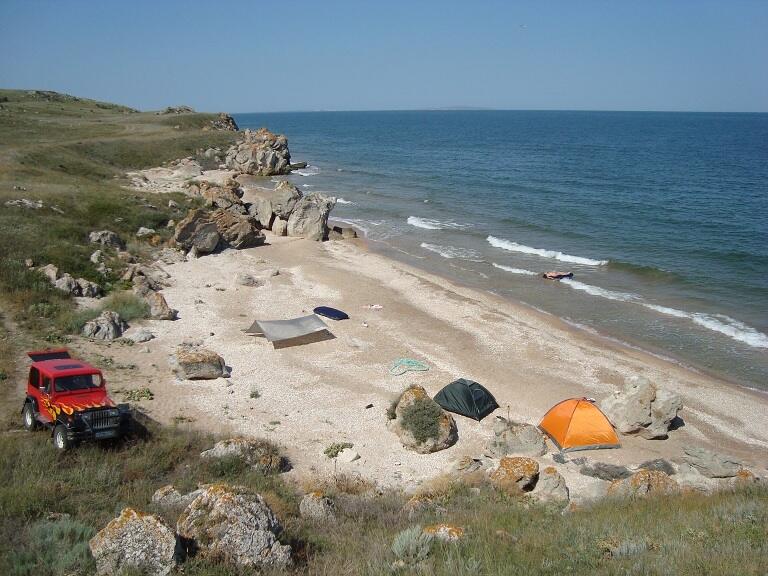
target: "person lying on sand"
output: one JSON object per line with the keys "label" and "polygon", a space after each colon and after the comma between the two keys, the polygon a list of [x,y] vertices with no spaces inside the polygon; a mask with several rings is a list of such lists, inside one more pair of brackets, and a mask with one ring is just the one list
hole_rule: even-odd
{"label": "person lying on sand", "polygon": [[543,273],[542,276],[543,278],[553,280],[559,280],[565,278],[572,278],[574,273],[570,272],[548,271],[550,272]]}

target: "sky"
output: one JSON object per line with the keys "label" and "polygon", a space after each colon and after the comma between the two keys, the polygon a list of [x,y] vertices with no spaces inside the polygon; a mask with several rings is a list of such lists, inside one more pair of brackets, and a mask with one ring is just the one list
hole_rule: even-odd
{"label": "sky", "polygon": [[768,0],[689,1],[555,0],[510,1],[396,0],[249,1],[143,0],[0,0],[0,87],[54,90],[149,110],[182,103],[203,111],[254,112],[309,110],[372,110],[468,107],[510,109],[725,111],[768,111]]}

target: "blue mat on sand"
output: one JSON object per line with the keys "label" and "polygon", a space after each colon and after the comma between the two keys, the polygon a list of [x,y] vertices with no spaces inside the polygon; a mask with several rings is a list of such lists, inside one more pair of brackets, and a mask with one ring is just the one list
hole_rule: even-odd
{"label": "blue mat on sand", "polygon": [[329,307],[321,306],[314,308],[313,312],[318,315],[331,319],[336,320],[342,320],[350,318],[345,312]]}

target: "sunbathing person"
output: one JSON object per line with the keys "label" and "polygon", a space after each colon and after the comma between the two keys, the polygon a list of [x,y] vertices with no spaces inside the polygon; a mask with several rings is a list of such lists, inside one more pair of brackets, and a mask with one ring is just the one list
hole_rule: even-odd
{"label": "sunbathing person", "polygon": [[553,280],[558,280],[566,278],[573,278],[573,272],[567,272],[551,271],[543,274],[542,275],[543,278]]}

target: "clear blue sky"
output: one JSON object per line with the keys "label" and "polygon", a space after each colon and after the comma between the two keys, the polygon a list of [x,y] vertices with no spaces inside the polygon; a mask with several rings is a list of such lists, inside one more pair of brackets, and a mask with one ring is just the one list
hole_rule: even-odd
{"label": "clear blue sky", "polygon": [[202,110],[248,111],[390,109],[466,106],[519,109],[768,111],[768,0],[666,1],[436,1],[231,1],[55,0],[0,0],[0,87],[51,89],[151,110],[171,104],[187,104]]}

